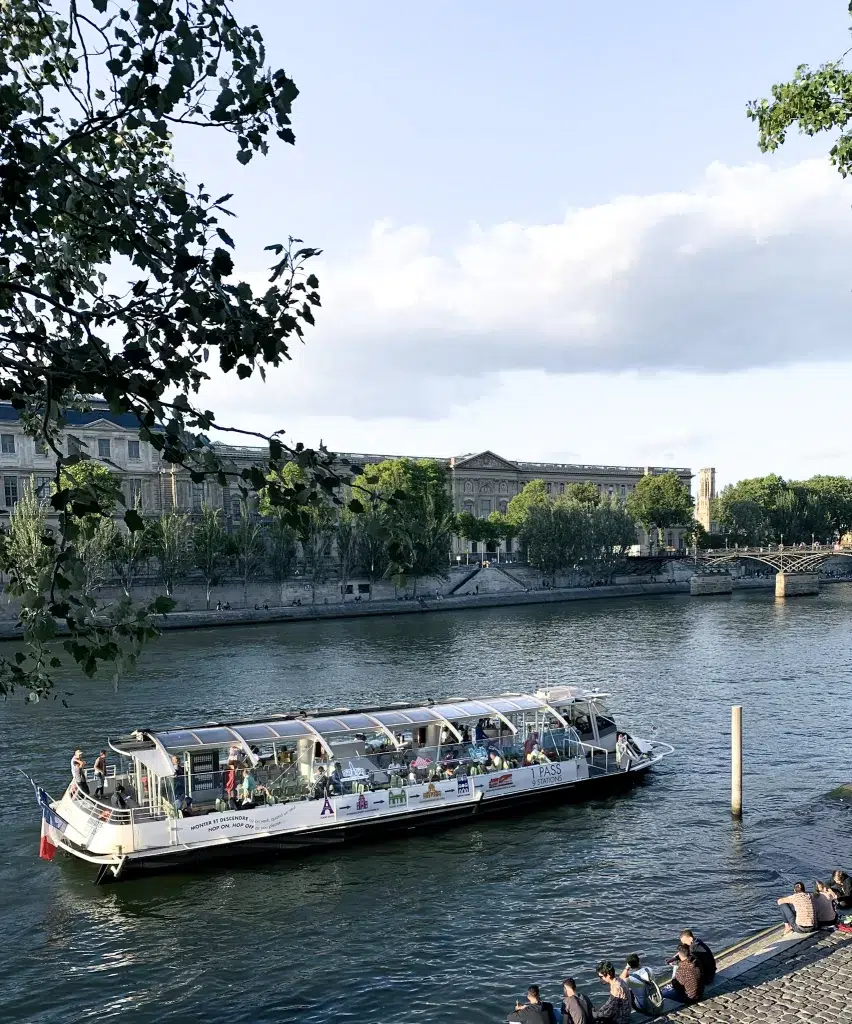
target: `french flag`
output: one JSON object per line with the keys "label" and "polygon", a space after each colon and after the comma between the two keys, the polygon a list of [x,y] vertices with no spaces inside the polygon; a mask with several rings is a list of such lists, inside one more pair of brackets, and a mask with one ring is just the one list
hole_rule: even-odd
{"label": "french flag", "polygon": [[64,834],[69,824],[51,808],[49,796],[44,789],[34,784],[37,801],[42,811],[41,836],[39,854],[40,858],[51,861],[56,853],[56,844],[54,840],[54,833]]}

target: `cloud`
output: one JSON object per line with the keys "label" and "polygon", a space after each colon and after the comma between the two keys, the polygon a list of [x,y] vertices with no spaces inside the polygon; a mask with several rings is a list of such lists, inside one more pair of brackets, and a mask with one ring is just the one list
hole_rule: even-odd
{"label": "cloud", "polygon": [[778,169],[758,164],[736,168],[714,163],[688,191],[621,197],[605,204],[569,211],[561,222],[541,225],[499,224],[487,228],[472,224],[451,251],[438,251],[426,227],[377,223],[360,256],[345,262],[330,259],[319,269],[324,308],[291,365],[272,375],[270,385],[213,386],[212,390],[231,403],[250,393],[251,402],[301,413],[436,418],[451,404],[485,394],[499,375],[538,371],[553,374],[606,373],[630,371],[731,372],[811,360],[846,358],[844,344],[852,310],[852,221],[846,184],[826,162],[818,159]]}

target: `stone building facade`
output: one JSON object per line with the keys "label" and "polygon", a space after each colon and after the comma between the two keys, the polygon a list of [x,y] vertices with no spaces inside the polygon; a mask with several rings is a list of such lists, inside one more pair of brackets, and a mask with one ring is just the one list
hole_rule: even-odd
{"label": "stone building facade", "polygon": [[[227,518],[238,517],[240,498],[236,484],[223,488],[215,481],[193,484],[187,472],[162,462],[157,451],[138,438],[138,427],[132,416],[114,416],[104,403],[93,402],[90,412],[69,414],[63,445],[66,452],[82,449],[120,476],[125,496],[130,507],[138,500],[144,513],[155,514],[177,509],[198,513],[203,505],[222,508]],[[505,511],[510,500],[531,480],[543,479],[549,493],[559,496],[570,483],[592,482],[602,494],[626,499],[643,475],[668,472],[668,467],[634,467],[511,461],[489,450],[480,453],[435,459],[447,469],[447,485],[456,511],[486,517],[494,511]],[[49,493],[53,463],[50,454],[25,435],[14,409],[0,402],[0,516],[7,515],[31,478],[40,492]],[[236,470],[263,462],[263,449],[213,443],[223,460]],[[346,453],[341,458],[360,465],[374,464],[399,456]],[[682,530],[671,529],[661,538],[664,547],[682,548]],[[482,554],[468,541],[456,538],[454,555]],[[674,469],[687,489],[691,486],[692,472],[687,467]],[[500,544],[500,554],[511,554],[511,545]],[[640,530],[639,543],[648,543]]]}

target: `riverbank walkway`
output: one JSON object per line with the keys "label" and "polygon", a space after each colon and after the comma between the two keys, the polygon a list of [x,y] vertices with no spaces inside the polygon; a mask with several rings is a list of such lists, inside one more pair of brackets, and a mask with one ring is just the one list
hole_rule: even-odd
{"label": "riverbank walkway", "polygon": [[832,930],[808,935],[792,934],[785,936],[781,925],[727,950],[720,955],[717,977],[704,1000],[696,1004],[671,1010],[657,1019],[675,1024],[849,1024],[852,1018],[852,935]]}

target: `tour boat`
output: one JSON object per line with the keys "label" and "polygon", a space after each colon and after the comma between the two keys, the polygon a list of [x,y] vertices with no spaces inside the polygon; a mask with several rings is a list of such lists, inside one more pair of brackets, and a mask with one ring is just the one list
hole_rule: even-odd
{"label": "tour boat", "polygon": [[506,693],[486,698],[430,701],[422,706],[398,704],[358,709],[325,709],[161,730],[141,729],[108,742],[118,758],[108,768],[104,791],[95,798],[91,769],[85,787],[73,781],[58,801],[36,787],[43,812],[42,854],[51,858],[55,848],[98,867],[97,882],[112,882],[143,871],[187,867],[208,859],[319,848],[325,849],[386,834],[404,834],[509,809],[513,814],[546,801],[575,800],[628,787],[674,749],[667,744],[620,734],[606,704],[607,695],[567,686],[532,693]]}

